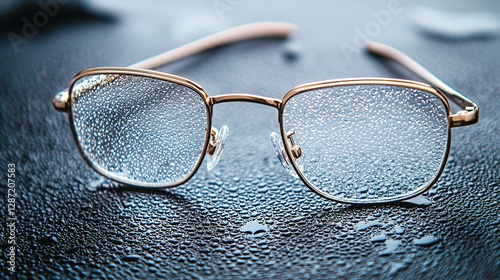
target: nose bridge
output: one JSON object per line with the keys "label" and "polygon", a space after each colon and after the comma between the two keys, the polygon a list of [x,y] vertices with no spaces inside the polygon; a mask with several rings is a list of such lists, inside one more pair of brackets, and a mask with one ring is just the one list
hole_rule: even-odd
{"label": "nose bridge", "polygon": [[270,106],[275,108],[280,109],[282,102],[278,99],[249,94],[239,93],[229,93],[231,94],[226,94],[214,96],[209,97],[209,104],[215,104],[227,102],[248,102],[260,104]]}

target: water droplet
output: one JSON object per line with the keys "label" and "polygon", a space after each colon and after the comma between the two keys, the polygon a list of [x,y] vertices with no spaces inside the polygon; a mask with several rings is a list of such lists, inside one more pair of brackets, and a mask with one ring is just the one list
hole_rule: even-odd
{"label": "water droplet", "polygon": [[79,250],[83,248],[80,246],[74,246],[76,247],[68,248],[66,251],[67,254],[73,254],[77,252]]}
{"label": "water droplet", "polygon": [[121,258],[122,261],[130,262],[134,261],[138,261],[141,257],[138,255],[126,255]]}
{"label": "water droplet", "polygon": [[268,231],[268,229],[267,225],[261,224],[259,222],[255,221],[251,221],[247,223],[242,227],[241,226],[240,231],[244,232],[249,233],[253,236],[258,237],[262,236],[264,233]]}
{"label": "water droplet", "polygon": [[235,239],[231,238],[225,238],[221,240],[223,241],[222,242],[227,244],[228,243],[234,243],[235,241]]}
{"label": "water droplet", "polygon": [[362,231],[367,229],[368,228],[372,227],[377,226],[385,227],[387,225],[378,221],[372,221],[364,222],[366,221],[361,221],[356,224],[356,228],[358,231]]}
{"label": "water droplet", "polygon": [[402,270],[406,269],[407,267],[407,265],[403,263],[392,263],[391,270],[390,268],[389,275],[393,275]]}
{"label": "water droplet", "polygon": [[53,236],[44,236],[39,239],[39,244],[44,245],[52,245],[57,243],[58,242],[56,238]]}
{"label": "water droplet", "polygon": [[394,228],[395,232],[398,234],[403,234],[405,232],[404,228],[400,227],[402,226],[396,225]]}
{"label": "water droplet", "polygon": [[86,190],[93,192],[97,191],[105,181],[105,178],[103,177],[99,177],[99,178],[89,182],[85,185]]}
{"label": "water droplet", "polygon": [[395,251],[402,243],[401,241],[397,240],[392,240],[390,239],[385,241],[386,249],[383,251],[379,252],[379,255],[383,256],[385,255],[389,255],[395,253]]}
{"label": "water droplet", "polygon": [[386,240],[386,235],[382,233],[382,234],[374,236],[369,240],[372,242],[381,242]]}
{"label": "water droplet", "polygon": [[303,220],[306,218],[303,216],[299,216],[291,220],[294,222],[298,222]]}
{"label": "water droplet", "polygon": [[428,206],[432,205],[432,201],[423,196],[419,196],[415,197],[401,202],[404,203],[409,204],[417,206]]}
{"label": "water droplet", "polygon": [[423,246],[430,246],[437,243],[439,240],[439,239],[431,235],[427,235],[419,239],[416,239],[412,242],[416,245]]}

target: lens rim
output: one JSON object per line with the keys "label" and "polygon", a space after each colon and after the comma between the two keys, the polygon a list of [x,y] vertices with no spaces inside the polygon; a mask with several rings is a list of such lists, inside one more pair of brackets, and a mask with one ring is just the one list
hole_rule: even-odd
{"label": "lens rim", "polygon": [[[116,67],[100,67],[87,69],[76,74],[69,84],[68,91],[69,97],[68,101],[69,109],[68,118],[72,135],[81,156],[88,165],[99,174],[114,181],[130,186],[141,188],[172,188],[183,184],[192,178],[199,168],[205,157],[209,142],[213,112],[209,97],[200,85],[188,79],[173,75],[150,70]],[[149,78],[157,79],[187,87],[197,93],[202,99],[205,105],[206,110],[207,122],[203,148],[200,157],[190,173],[189,173],[182,179],[173,183],[142,183],[113,176],[111,173],[96,165],[87,157],[78,139],[73,117],[73,104],[72,100],[73,88],[76,82],[82,78],[89,76],[102,74],[133,75]]]}
{"label": "lens rim", "polygon": [[[295,171],[306,186],[315,193],[324,198],[337,202],[349,204],[364,205],[384,204],[391,202],[396,202],[413,198],[429,190],[437,181],[440,177],[445,167],[449,155],[451,143],[451,127],[450,123],[451,112],[449,103],[444,93],[438,89],[427,84],[403,79],[371,78],[354,78],[352,79],[343,79],[322,81],[300,85],[291,90],[285,95],[279,108],[278,117],[280,128],[281,137],[288,157]],[[447,114],[447,139],[446,148],[439,170],[436,174],[435,178],[426,186],[417,191],[411,192],[407,194],[396,197],[383,198],[375,200],[351,199],[340,198],[327,193],[321,190],[308,181],[305,176],[297,165],[290,148],[286,141],[287,137],[283,119],[284,110],[288,101],[293,97],[304,92],[325,88],[347,86],[357,86],[359,85],[377,85],[405,87],[424,91],[432,94],[439,98],[445,107]]]}

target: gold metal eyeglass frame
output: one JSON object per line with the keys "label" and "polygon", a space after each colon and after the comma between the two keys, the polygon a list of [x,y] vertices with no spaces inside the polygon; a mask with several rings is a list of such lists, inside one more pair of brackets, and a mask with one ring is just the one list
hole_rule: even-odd
{"label": "gold metal eyeglass frame", "polygon": [[[278,38],[286,38],[298,28],[294,24],[273,22],[266,22],[243,25],[208,36],[191,43],[134,64],[127,67],[105,67],[88,69],[79,73],[72,79],[69,88],[57,94],[52,101],[54,108],[58,111],[68,113],[72,134],[80,153],[89,166],[102,175],[118,182],[131,185],[138,185],[112,176],[105,170],[93,164],[86,156],[77,138],[72,115],[71,92],[76,82],[82,77],[99,74],[116,74],[142,76],[166,81],[184,86],[199,94],[205,103],[207,114],[207,126],[204,146],[200,157],[193,169],[185,178],[174,183],[166,184],[145,183],[138,186],[149,188],[168,188],[181,185],[188,181],[194,175],[205,158],[205,154],[213,152],[214,136],[212,126],[213,105],[220,103],[238,101],[256,103],[273,107],[277,109],[281,137],[287,158],[298,176],[313,192],[325,198],[338,202],[356,204],[371,204],[393,202],[412,198],[423,193],[432,187],[439,178],[445,166],[450,149],[451,141],[451,128],[470,125],[477,123],[479,119],[479,108],[475,103],[446,84],[414,60],[394,48],[378,43],[371,42],[367,44],[367,51],[373,54],[393,60],[401,64],[430,84],[407,80],[384,78],[356,78],[321,81],[300,85],[286,93],[282,100],[249,94],[237,93],[209,96],[200,85],[186,78],[160,72],[149,70],[215,47],[244,40],[269,37]],[[318,189],[307,180],[297,165],[295,160],[301,156],[300,148],[295,145],[290,132],[285,131],[282,119],[285,105],[289,99],[296,95],[310,90],[347,85],[381,85],[405,87],[424,91],[432,94],[439,98],[445,106],[448,114],[448,141],[442,164],[434,180],[425,188],[400,199],[380,200],[380,202],[356,202],[335,197]],[[454,114],[451,113],[448,99],[463,109]]]}

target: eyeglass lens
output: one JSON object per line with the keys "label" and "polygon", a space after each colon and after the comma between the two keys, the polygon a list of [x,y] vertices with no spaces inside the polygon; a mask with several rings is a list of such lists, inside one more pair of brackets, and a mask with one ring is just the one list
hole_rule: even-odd
{"label": "eyeglass lens", "polygon": [[133,75],[100,74],[83,77],[76,82],[72,89],[71,111],[75,135],[86,158],[98,171],[111,178],[125,183],[137,185],[176,183],[186,178],[195,168],[202,154],[207,132],[207,108],[201,96],[196,92],[185,86],[163,80]]}
{"label": "eyeglass lens", "polygon": [[294,131],[293,138],[295,144],[301,148],[302,154],[296,161],[301,165],[301,173],[310,184],[319,190],[331,196],[345,201],[369,203],[408,197],[428,187],[438,175],[445,160],[448,141],[448,131],[447,108],[441,99],[428,91],[389,85],[356,85],[331,87],[307,91],[293,96],[285,104],[282,121],[285,132]]}

